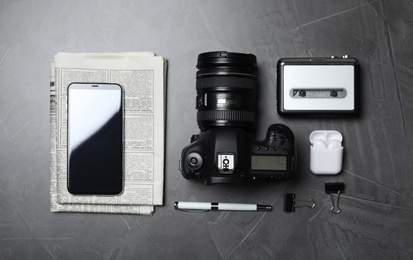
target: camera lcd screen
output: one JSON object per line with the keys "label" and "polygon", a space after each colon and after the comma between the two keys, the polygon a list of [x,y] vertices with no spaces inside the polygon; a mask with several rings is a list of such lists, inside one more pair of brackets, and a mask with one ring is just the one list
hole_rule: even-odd
{"label": "camera lcd screen", "polygon": [[251,158],[251,170],[263,170],[282,171],[286,171],[287,169],[287,156],[281,156],[261,155],[252,155]]}

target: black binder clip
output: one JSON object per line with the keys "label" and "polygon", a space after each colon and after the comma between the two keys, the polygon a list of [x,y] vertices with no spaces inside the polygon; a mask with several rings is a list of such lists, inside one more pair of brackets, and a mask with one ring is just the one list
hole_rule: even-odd
{"label": "black binder clip", "polygon": [[[334,182],[330,183],[325,183],[325,192],[330,195],[332,206],[330,211],[336,214],[339,214],[341,211],[340,207],[339,209],[339,204],[340,194],[345,192],[344,191],[345,185],[341,182]],[[334,193],[338,194],[336,203],[334,202],[333,193]]]}
{"label": "black binder clip", "polygon": [[[306,200],[296,199],[296,198],[295,194],[291,193],[288,193],[284,194],[284,212],[295,212],[295,208],[301,207],[305,207],[314,208],[316,205],[315,201],[312,199]],[[299,205],[296,205],[296,201],[305,202],[308,204]]]}

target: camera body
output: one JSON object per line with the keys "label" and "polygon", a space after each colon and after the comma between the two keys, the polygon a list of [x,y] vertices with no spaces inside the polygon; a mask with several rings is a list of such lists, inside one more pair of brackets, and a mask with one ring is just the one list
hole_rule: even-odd
{"label": "camera body", "polygon": [[201,133],[192,136],[190,144],[183,149],[180,161],[180,169],[184,178],[189,179],[205,180],[207,185],[227,183],[243,184],[250,180],[272,179],[276,180],[287,179],[293,176],[296,166],[296,152],[294,135],[287,126],[280,124],[274,124],[269,127],[266,138],[260,142],[253,140],[253,131],[255,127],[258,82],[257,77],[257,63],[255,55],[219,51],[203,53],[198,56],[196,80],[196,86],[197,94],[196,98],[197,120]]}
{"label": "camera body", "polygon": [[225,183],[244,184],[249,181],[262,180],[281,180],[291,178],[294,174],[296,167],[296,148],[294,136],[291,130],[286,126],[282,124],[272,124],[267,131],[266,138],[259,142],[254,141],[250,132],[241,128],[233,127],[214,127],[191,137],[191,144],[183,149],[180,163],[180,167],[183,177],[187,179],[205,180],[207,185]]}

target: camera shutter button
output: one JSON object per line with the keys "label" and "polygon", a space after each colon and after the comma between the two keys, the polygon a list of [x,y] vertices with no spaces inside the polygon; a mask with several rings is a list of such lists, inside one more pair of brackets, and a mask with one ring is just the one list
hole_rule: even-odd
{"label": "camera shutter button", "polygon": [[193,134],[195,135],[192,135],[190,140],[191,142],[192,143],[198,140],[199,139],[199,135],[197,134]]}

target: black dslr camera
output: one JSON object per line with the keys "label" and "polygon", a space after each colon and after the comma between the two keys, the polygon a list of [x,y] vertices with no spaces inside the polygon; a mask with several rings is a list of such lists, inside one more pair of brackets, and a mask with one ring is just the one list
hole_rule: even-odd
{"label": "black dslr camera", "polygon": [[292,177],[296,168],[296,152],[294,135],[287,126],[280,124],[274,124],[269,127],[266,137],[262,142],[256,142],[252,137],[255,124],[256,104],[258,83],[257,82],[257,66],[256,57],[251,54],[247,54],[223,52],[209,52],[198,55],[196,83],[197,95],[196,99],[197,119],[201,133],[192,136],[191,143],[183,149],[180,161],[180,169],[184,178],[191,179],[205,180],[207,185],[227,183],[243,184],[251,180],[265,180],[272,179],[277,180],[288,179]]}

